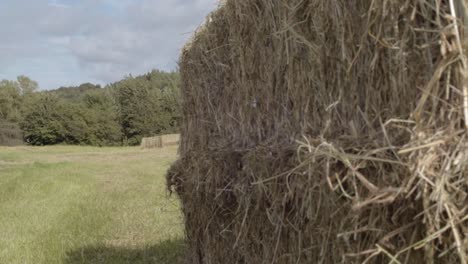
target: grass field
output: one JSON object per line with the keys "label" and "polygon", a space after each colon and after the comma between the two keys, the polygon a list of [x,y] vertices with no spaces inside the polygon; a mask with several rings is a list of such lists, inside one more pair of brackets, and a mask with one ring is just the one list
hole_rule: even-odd
{"label": "grass field", "polygon": [[159,150],[142,150],[138,148],[106,148],[56,146],[35,148],[30,147],[0,148],[0,264],[47,264],[62,263],[66,264],[91,263],[180,263],[184,249],[182,221],[176,197],[169,197],[165,189],[164,175],[169,166],[176,159],[176,147],[172,146]]}

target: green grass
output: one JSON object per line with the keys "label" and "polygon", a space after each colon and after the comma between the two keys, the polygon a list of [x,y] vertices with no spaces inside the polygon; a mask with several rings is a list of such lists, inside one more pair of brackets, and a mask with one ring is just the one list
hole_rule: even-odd
{"label": "green grass", "polygon": [[62,146],[34,148],[30,147],[0,148],[0,264],[47,264],[62,263],[66,264],[91,263],[181,263],[184,251],[182,220],[178,202],[175,197],[168,197],[165,187],[164,173],[176,158],[176,147],[169,147],[159,150],[142,150],[138,148],[105,148]]}

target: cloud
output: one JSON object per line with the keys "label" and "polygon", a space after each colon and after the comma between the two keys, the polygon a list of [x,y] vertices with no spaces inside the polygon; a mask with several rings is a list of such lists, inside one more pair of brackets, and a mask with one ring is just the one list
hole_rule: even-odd
{"label": "cloud", "polygon": [[50,6],[64,8],[70,8],[71,6],[67,4],[58,2],[58,0],[49,0],[48,5]]}
{"label": "cloud", "polygon": [[94,77],[105,80],[116,79],[130,73],[135,74],[150,70],[156,67],[167,70],[175,69],[179,50],[192,31],[203,21],[204,16],[215,7],[217,1],[209,0],[196,1],[178,0],[155,1],[151,0],[130,1],[125,5],[112,5],[108,1],[94,2],[95,7],[100,6],[119,10],[118,17],[113,13],[103,16],[89,18],[89,25],[81,25],[86,28],[81,34],[74,36],[70,47],[72,52],[78,59],[80,64],[86,69],[90,69]]}
{"label": "cloud", "polygon": [[[0,34],[8,38],[0,43],[0,72],[11,74],[19,73],[28,75],[28,69],[40,77],[41,68],[45,76],[49,76],[47,80],[37,79],[41,83],[45,83],[48,87],[62,82],[66,83],[78,79],[82,82],[93,80],[103,83],[115,81],[128,74],[140,74],[155,68],[166,70],[172,70],[176,68],[180,48],[198,26],[204,21],[204,17],[216,7],[218,0],[75,0],[4,0],[0,4]],[[35,65],[26,65],[26,61],[48,65],[48,69]],[[54,71],[57,72],[57,81],[51,81]]]}

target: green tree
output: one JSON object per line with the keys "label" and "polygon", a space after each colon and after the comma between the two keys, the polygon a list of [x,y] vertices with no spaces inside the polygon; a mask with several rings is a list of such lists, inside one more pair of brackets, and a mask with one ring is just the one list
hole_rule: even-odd
{"label": "green tree", "polygon": [[101,146],[108,145],[118,145],[122,144],[122,130],[119,121],[117,111],[108,93],[108,90],[101,89],[101,90],[91,92],[84,97],[83,101],[86,111],[86,118],[90,133],[90,137],[88,140],[88,144]]}
{"label": "green tree", "polygon": [[21,116],[21,99],[20,90],[17,83],[13,81],[3,80],[0,83],[0,118],[7,121],[16,122],[20,120]]}
{"label": "green tree", "polygon": [[178,131],[180,118],[179,91],[179,77],[178,73],[167,73],[159,71],[153,71],[143,76],[135,77],[129,76],[124,80],[110,86],[114,93],[115,102],[118,108],[120,122],[125,139],[129,145],[135,145],[139,143],[142,137],[152,136],[159,134],[172,133]]}
{"label": "green tree", "polygon": [[130,76],[120,81],[102,88],[98,85],[87,83],[74,87],[62,87],[56,90],[48,91],[37,91],[38,87],[36,82],[25,76],[18,76],[16,81],[0,81],[0,123],[10,122],[7,129],[12,135],[10,128],[19,123],[26,142],[33,145],[70,144],[96,145],[100,146],[111,145],[137,145],[143,137],[176,132],[180,122],[179,87],[179,73],[173,72],[153,71],[145,75],[134,77]]}
{"label": "green tree", "polygon": [[104,89],[91,91],[80,97],[81,101],[76,101],[74,97],[67,99],[60,97],[64,93],[49,92],[37,93],[29,97],[29,102],[24,112],[23,122],[21,122],[21,127],[24,132],[24,137],[26,142],[33,145],[46,145],[57,144],[92,145],[101,146],[122,144],[122,135],[117,113],[109,96]]}
{"label": "green tree", "polygon": [[17,77],[17,83],[20,91],[22,95],[32,94],[32,93],[37,91],[38,87],[38,83],[37,82],[32,80],[28,77],[23,75],[21,75]]}
{"label": "green tree", "polygon": [[36,96],[31,100],[31,104],[25,107],[25,112],[23,120],[20,124],[20,126],[23,131],[25,141],[30,144],[35,145],[48,145],[61,143],[65,141],[65,129],[62,122],[59,104],[60,104],[59,98],[50,94],[41,94]]}

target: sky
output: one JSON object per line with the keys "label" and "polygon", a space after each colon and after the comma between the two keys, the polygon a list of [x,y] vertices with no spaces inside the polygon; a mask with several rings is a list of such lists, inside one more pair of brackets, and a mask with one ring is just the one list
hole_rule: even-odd
{"label": "sky", "polygon": [[205,21],[205,17],[217,7],[218,0],[0,0],[0,79],[14,80],[18,75],[25,75],[38,82],[41,89],[53,89],[63,86],[72,86],[87,82],[103,85],[117,81],[130,74],[136,76],[157,69],[169,71],[177,69],[177,63],[180,50],[196,29]]}

